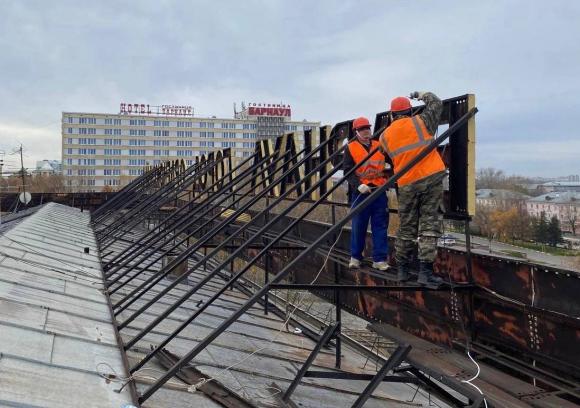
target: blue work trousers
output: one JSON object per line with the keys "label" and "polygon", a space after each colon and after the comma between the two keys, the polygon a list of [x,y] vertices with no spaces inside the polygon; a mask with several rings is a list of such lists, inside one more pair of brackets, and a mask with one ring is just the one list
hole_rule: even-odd
{"label": "blue work trousers", "polygon": [[[373,246],[372,250],[373,262],[379,262],[386,261],[388,253],[388,223],[389,219],[387,194],[383,194],[372,202],[360,213],[352,219],[351,246],[351,256],[359,260],[363,260],[363,251],[364,251],[369,219],[371,223],[372,238]],[[353,208],[361,202],[368,196],[354,192],[351,197],[351,206]]]}

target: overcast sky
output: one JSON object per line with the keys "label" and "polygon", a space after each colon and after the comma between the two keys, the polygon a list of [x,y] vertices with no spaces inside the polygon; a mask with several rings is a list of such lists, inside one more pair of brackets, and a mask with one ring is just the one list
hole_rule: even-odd
{"label": "overcast sky", "polygon": [[[475,92],[480,112],[477,116],[477,167],[494,167],[522,175],[549,176],[580,174],[580,140],[578,136],[580,85],[580,1],[340,1],[85,1],[0,1],[0,149],[9,153],[22,142],[26,167],[41,159],[61,159],[60,112],[117,112],[121,101],[141,103],[193,105],[197,114],[231,118],[233,102],[284,102],[292,105],[294,119],[318,120],[328,125],[364,114],[372,118],[395,96],[417,90],[431,90],[443,98]],[[7,166],[17,165],[16,156],[6,155]]]}

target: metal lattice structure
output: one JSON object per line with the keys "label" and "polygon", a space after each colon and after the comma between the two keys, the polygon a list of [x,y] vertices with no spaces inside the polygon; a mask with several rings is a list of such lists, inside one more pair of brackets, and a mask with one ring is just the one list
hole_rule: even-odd
{"label": "metal lattice structure", "polygon": [[[153,167],[118,193],[94,213],[92,218],[102,257],[107,289],[119,333],[130,333],[122,344],[124,351],[128,352],[166,323],[171,316],[211,285],[211,295],[181,318],[138,362],[127,363],[129,374],[135,374],[155,359],[163,359],[166,371],[135,398],[143,404],[173,378],[191,369],[190,363],[258,303],[263,305],[264,314],[275,313],[299,326],[300,310],[290,316],[271,302],[279,290],[307,290],[335,304],[333,321],[320,332],[302,324],[304,334],[315,340],[316,345],[279,401],[281,405],[291,404],[291,397],[304,377],[368,382],[352,406],[362,407],[382,382],[402,382],[421,386],[452,406],[481,406],[484,397],[470,386],[458,381],[434,381],[429,376],[438,374],[413,358],[413,348],[421,349],[417,342],[394,340],[394,353],[380,362],[378,371],[372,375],[329,371],[313,371],[308,369],[323,347],[334,347],[336,368],[341,367],[341,349],[343,342],[352,345],[352,339],[341,330],[341,310],[348,309],[370,320],[397,324],[398,312],[384,306],[399,307],[412,317],[413,309],[395,299],[425,297],[449,305],[456,319],[465,323],[467,334],[450,329],[443,342],[452,347],[455,342],[474,340],[479,331],[470,306],[480,289],[474,276],[472,256],[469,249],[453,258],[453,263],[463,265],[460,274],[449,264],[451,284],[436,290],[412,284],[393,284],[393,274],[363,269],[354,277],[345,272],[344,240],[343,230],[350,220],[379,195],[396,186],[397,180],[432,150],[440,149],[449,169],[450,186],[446,199],[446,217],[468,221],[473,213],[473,172],[474,116],[477,111],[472,95],[446,100],[441,123],[450,125],[419,156],[361,203],[341,217],[328,204],[349,173],[338,176],[343,149],[342,140],[350,137],[350,121],[306,132],[303,149],[298,152],[291,134],[258,142],[255,153],[233,168],[228,150],[198,160],[187,169],[180,161]],[[166,352],[187,328],[199,320],[234,287],[249,295],[246,302],[238,306],[215,328],[179,357]],[[316,234],[304,234],[310,225],[309,214],[322,207],[332,209],[332,224],[312,226]],[[574,382],[562,379],[551,384],[558,395],[577,396]],[[387,124],[385,114],[377,114],[376,138]],[[258,282],[247,277],[257,270],[263,271]],[[488,400],[499,404],[501,398],[489,391]],[[384,327],[376,327],[374,331],[388,337]],[[141,226],[142,234],[134,233]],[[179,290],[186,283],[187,290]]]}

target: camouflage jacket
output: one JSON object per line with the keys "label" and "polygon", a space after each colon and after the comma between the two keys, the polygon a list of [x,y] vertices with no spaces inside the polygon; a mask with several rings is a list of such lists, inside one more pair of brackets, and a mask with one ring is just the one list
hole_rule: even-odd
{"label": "camouflage jacket", "polygon": [[434,94],[430,92],[426,92],[423,97],[423,100],[425,104],[425,108],[420,116],[424,123],[430,135],[435,135],[439,124],[440,119],[443,109],[443,105],[441,100]]}

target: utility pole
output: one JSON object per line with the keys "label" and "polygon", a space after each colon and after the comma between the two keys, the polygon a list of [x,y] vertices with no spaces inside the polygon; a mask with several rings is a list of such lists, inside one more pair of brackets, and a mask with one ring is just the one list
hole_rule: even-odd
{"label": "utility pole", "polygon": [[23,163],[23,148],[21,143],[20,148],[21,149],[19,149],[21,161],[21,172],[22,184],[23,198],[24,206],[27,206],[26,197],[25,170]]}

